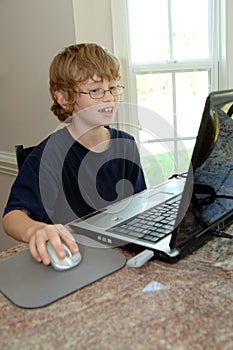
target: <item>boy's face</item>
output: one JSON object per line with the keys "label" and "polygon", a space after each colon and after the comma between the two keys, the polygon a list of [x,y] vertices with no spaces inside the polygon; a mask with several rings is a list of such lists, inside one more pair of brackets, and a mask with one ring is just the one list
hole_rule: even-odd
{"label": "boy's face", "polygon": [[[110,125],[112,122],[117,109],[117,105],[119,101],[119,95],[114,95],[110,92],[118,85],[118,81],[101,80],[96,76],[94,76],[93,79],[90,79],[84,83],[80,83],[78,87],[78,91],[76,99],[76,103],[74,112],[81,117],[85,117],[85,120],[90,119],[91,122],[98,125]],[[104,95],[101,97],[99,96]]]}

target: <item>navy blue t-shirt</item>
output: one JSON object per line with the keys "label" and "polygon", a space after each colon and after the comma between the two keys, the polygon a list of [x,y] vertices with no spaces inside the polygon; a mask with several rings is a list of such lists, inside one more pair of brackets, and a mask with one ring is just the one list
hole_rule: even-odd
{"label": "navy blue t-shirt", "polygon": [[90,151],[73,139],[66,126],[49,136],[46,140],[42,141],[26,159],[13,185],[4,214],[16,209],[26,210],[32,219],[48,223],[66,223],[100,209],[114,202],[145,189],[146,185],[143,172],[141,167],[138,149],[133,137],[127,133],[110,127],[111,137],[108,149],[100,153]]}

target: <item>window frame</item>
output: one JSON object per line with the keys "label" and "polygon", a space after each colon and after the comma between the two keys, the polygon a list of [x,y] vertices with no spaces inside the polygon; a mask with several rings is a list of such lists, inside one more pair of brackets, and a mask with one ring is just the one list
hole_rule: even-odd
{"label": "window frame", "polygon": [[[210,59],[207,59],[191,61],[159,63],[150,63],[146,64],[132,63],[130,53],[129,23],[127,14],[128,8],[128,0],[111,0],[112,25],[113,39],[113,49],[115,54],[120,58],[122,66],[122,73],[125,85],[124,100],[130,104],[137,104],[136,77],[136,73],[151,72],[175,72],[187,70],[205,69],[211,71],[212,80],[209,89],[212,91],[226,88],[229,84],[227,71],[229,66],[226,55],[226,51],[227,45],[226,41],[230,28],[227,28],[227,9],[233,5],[229,0],[210,0],[211,4],[210,13],[212,20],[210,31],[212,37],[210,38],[211,48]],[[137,115],[131,115],[127,113],[118,116],[118,126],[123,128],[134,135],[139,141],[139,137],[135,130],[135,127],[131,128],[131,124],[135,126],[138,122]],[[211,57],[214,56],[214,61]]]}

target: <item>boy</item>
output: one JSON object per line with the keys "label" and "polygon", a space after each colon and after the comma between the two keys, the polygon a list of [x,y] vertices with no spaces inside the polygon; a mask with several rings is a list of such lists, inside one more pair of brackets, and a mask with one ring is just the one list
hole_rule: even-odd
{"label": "boy", "polygon": [[78,253],[78,247],[72,235],[63,225],[77,218],[101,208],[110,203],[145,189],[145,180],[140,164],[139,156],[136,144],[132,136],[122,131],[110,127],[119,102],[119,97],[123,91],[123,86],[119,84],[120,78],[120,65],[117,58],[99,45],[90,43],[73,45],[66,48],[55,56],[50,67],[50,91],[53,102],[51,109],[60,121],[69,122],[65,127],[53,133],[45,140],[41,142],[25,161],[12,187],[8,202],[4,212],[3,225],[5,232],[17,240],[29,243],[29,249],[33,257],[39,262],[49,265],[50,261],[45,242],[50,241],[59,257],[64,259],[65,253],[61,241],[65,242],[73,254]]}

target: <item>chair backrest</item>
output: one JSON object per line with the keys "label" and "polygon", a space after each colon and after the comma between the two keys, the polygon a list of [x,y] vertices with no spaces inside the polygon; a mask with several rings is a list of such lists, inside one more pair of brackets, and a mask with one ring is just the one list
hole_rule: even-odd
{"label": "chair backrest", "polygon": [[32,152],[35,147],[36,146],[25,147],[22,145],[17,145],[15,146],[16,158],[17,162],[18,170],[20,170],[23,164],[23,163],[28,155]]}

